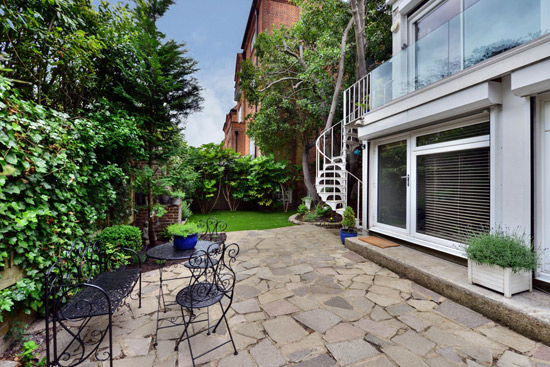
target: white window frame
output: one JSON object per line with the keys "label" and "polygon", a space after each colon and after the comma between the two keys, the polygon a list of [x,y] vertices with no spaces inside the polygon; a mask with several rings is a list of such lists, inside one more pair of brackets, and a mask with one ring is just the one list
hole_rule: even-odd
{"label": "white window frame", "polygon": [[[545,132],[549,128],[550,122],[550,93],[537,97],[537,120],[535,126],[535,170],[534,174],[535,190],[535,214],[534,242],[536,251],[539,252],[543,264],[548,263],[550,258],[550,252],[542,250],[548,246],[548,241],[550,238],[550,226],[549,222],[550,214],[550,140]],[[535,278],[546,282],[550,282],[550,266],[547,265],[547,270],[541,267],[535,271]]]}
{"label": "white window frame", "polygon": [[[490,121],[489,115],[484,113],[479,116],[456,120],[430,127],[416,130],[412,132],[401,134],[375,140],[371,142],[371,152],[370,172],[371,182],[369,190],[369,230],[394,237],[457,256],[464,257],[464,244],[416,232],[416,192],[417,188],[416,165],[417,156],[431,154],[480,148],[490,147],[490,134],[487,135],[416,147],[416,138],[420,136],[481,123]],[[409,177],[409,185],[407,189],[407,217],[405,229],[377,222],[378,202],[378,146],[401,140],[407,140],[407,173]],[[494,171],[494,163],[491,159],[490,170]],[[491,209],[489,220],[491,224],[493,213]],[[490,202],[495,200],[491,191]]]}

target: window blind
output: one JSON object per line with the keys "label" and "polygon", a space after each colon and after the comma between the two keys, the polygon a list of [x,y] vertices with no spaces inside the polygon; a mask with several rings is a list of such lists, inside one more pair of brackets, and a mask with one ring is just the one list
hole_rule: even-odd
{"label": "window blind", "polygon": [[489,229],[490,223],[490,161],[489,148],[483,148],[417,156],[417,232],[454,241],[463,242],[473,233]]}

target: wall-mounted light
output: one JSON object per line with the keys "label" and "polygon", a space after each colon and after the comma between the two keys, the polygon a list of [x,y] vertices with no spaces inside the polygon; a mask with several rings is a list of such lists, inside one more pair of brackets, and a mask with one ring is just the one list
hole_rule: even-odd
{"label": "wall-mounted light", "polygon": [[390,29],[392,33],[395,33],[399,31],[400,26],[400,22],[398,20],[396,21],[392,24]]}
{"label": "wall-mounted light", "polygon": [[353,150],[353,155],[356,156],[360,156],[362,152],[365,147],[365,146],[366,145],[362,144],[360,145]]}

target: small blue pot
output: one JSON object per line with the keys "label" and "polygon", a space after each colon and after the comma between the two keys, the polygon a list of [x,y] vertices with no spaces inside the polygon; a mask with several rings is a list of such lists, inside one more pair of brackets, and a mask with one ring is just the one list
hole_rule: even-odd
{"label": "small blue pot", "polygon": [[345,245],[345,239],[351,237],[357,237],[357,232],[347,232],[346,230],[342,229],[340,229],[340,238],[343,245]]}
{"label": "small blue pot", "polygon": [[194,234],[186,237],[175,236],[174,239],[174,245],[177,250],[188,250],[193,249],[196,245],[198,241],[198,234]]}

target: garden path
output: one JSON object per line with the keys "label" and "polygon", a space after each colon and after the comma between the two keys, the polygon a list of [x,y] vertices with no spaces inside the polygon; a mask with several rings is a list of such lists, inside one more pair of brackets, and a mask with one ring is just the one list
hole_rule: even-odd
{"label": "garden path", "polygon": [[[363,258],[343,247],[334,232],[308,225],[261,231],[229,232],[227,241],[239,243],[241,249],[237,265],[238,281],[229,321],[239,352],[235,357],[229,344],[201,358],[198,365],[217,367],[340,366],[383,367],[390,366],[433,367],[456,366],[550,366],[550,348],[520,335],[486,318]],[[166,329],[159,332],[159,345],[153,347],[157,304],[158,272],[152,271],[144,274],[143,308],[139,309],[135,300],[114,316],[114,331],[116,367],[158,366],[183,367],[191,365],[187,343],[182,343],[178,352],[174,351],[174,341],[179,335],[181,328]],[[221,328],[216,335],[193,337],[195,355],[227,337],[227,329]],[[184,284],[169,284],[168,290],[174,295]],[[168,268],[170,272],[177,273],[181,268]],[[91,361],[86,367],[97,365]],[[170,310],[176,315],[179,310]]]}

